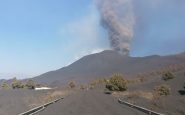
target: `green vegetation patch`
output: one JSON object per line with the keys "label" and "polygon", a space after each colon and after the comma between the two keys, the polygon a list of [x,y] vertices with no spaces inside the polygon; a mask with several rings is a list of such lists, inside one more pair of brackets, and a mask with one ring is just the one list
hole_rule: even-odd
{"label": "green vegetation patch", "polygon": [[161,96],[165,96],[170,95],[171,91],[171,88],[167,85],[163,85],[155,87],[155,89],[154,90],[157,95]]}
{"label": "green vegetation patch", "polygon": [[127,90],[127,82],[123,77],[122,75],[116,74],[114,75],[108,80],[106,84],[106,88],[110,90],[111,91],[123,91]]}
{"label": "green vegetation patch", "polygon": [[167,81],[174,78],[175,77],[173,73],[168,71],[168,72],[163,73],[162,75],[162,79],[166,81]]}
{"label": "green vegetation patch", "polygon": [[29,89],[35,89],[36,85],[36,83],[32,80],[31,79],[27,81],[25,85],[26,88]]}
{"label": "green vegetation patch", "polygon": [[71,89],[75,88],[76,87],[76,83],[74,81],[70,81],[69,84],[68,84]]}
{"label": "green vegetation patch", "polygon": [[5,81],[3,81],[1,85],[2,89],[10,89],[10,88],[9,84]]}
{"label": "green vegetation patch", "polygon": [[15,77],[12,83],[12,89],[19,89],[24,88],[24,84],[19,80],[18,81]]}

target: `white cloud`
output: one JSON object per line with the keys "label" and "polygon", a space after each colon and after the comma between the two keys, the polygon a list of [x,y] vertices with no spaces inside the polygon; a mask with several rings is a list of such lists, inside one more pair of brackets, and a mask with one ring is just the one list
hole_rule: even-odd
{"label": "white cloud", "polygon": [[99,49],[94,49],[90,51],[83,51],[81,52],[77,55],[76,55],[74,59],[77,60],[83,57],[84,56],[97,53],[102,52],[104,49],[97,48]]}
{"label": "white cloud", "polygon": [[92,50],[93,51],[89,54],[93,54],[98,53],[103,51],[105,49],[96,49]]}
{"label": "white cloud", "polygon": [[99,53],[105,50],[106,49],[102,49],[98,48],[100,49],[94,49],[91,51],[86,51],[88,52],[83,51],[78,53],[78,54],[74,56],[74,59],[70,62],[66,64],[66,66],[70,65],[74,62],[87,55],[98,53]]}

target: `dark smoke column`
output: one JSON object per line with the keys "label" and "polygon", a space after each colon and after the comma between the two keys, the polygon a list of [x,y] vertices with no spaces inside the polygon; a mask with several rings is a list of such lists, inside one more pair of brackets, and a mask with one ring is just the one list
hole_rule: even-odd
{"label": "dark smoke column", "polygon": [[101,15],[101,22],[104,28],[108,31],[110,43],[112,48],[117,51],[124,55],[129,55],[130,47],[130,43],[133,37],[133,32],[135,20],[133,10],[132,4],[132,0],[95,0]]}

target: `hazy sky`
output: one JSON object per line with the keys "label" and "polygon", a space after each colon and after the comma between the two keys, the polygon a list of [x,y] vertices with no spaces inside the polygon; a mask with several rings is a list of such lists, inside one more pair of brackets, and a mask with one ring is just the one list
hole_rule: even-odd
{"label": "hazy sky", "polygon": [[[71,63],[85,55],[101,51],[105,49],[110,49],[106,31],[100,26],[100,17],[96,7],[91,0],[19,0],[1,0],[0,3],[0,78],[18,77],[23,78],[37,75],[52,70],[58,69]],[[131,50],[130,54],[133,56],[143,56],[155,54],[165,55],[185,51],[185,10],[185,3],[183,0],[179,0],[179,3],[173,2],[153,4],[155,3],[143,3],[140,1],[146,2],[146,0],[137,0],[141,2],[137,2],[133,3],[134,10],[135,12],[136,24],[134,28],[134,37],[131,44]],[[163,1],[170,1],[168,0],[160,0]],[[147,0],[151,2],[153,0]],[[173,1],[177,0],[170,0]]]}

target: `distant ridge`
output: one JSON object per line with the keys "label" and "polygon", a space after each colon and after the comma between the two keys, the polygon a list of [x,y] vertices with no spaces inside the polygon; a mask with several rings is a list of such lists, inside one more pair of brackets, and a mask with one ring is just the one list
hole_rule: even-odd
{"label": "distant ridge", "polygon": [[114,51],[110,50],[105,50],[105,51],[98,53],[85,56],[68,66],[57,70],[48,72],[34,78],[33,79],[37,81],[42,83],[53,84],[65,83],[71,80],[74,80],[80,82],[88,81],[96,78],[101,77],[109,76],[115,73],[118,73],[130,75],[139,73],[144,72],[148,72],[154,70],[160,70],[160,68],[166,67],[166,66],[174,64],[185,64],[185,53],[181,53],[176,55],[162,56],[155,55],[151,56],[141,57],[136,57],[124,56]]}

